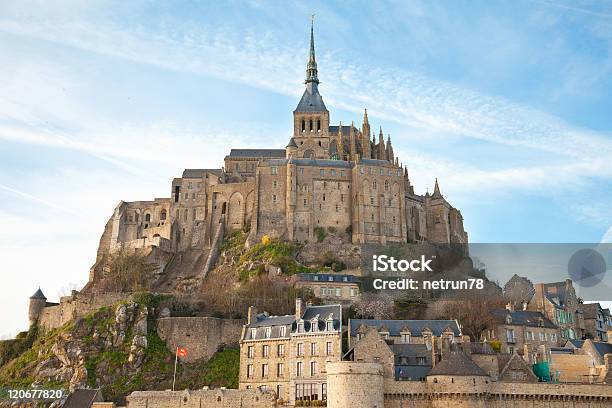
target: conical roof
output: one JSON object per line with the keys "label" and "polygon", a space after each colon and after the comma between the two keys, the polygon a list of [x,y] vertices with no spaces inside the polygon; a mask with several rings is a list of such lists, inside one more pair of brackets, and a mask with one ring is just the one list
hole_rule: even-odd
{"label": "conical roof", "polygon": [[38,290],[29,298],[32,299],[42,299],[46,300],[47,299],[46,297],[43,293],[39,287]]}
{"label": "conical roof", "polygon": [[428,376],[487,376],[487,374],[477,365],[461,350],[454,344],[451,347],[451,353],[435,365],[435,366],[428,374]]}
{"label": "conical roof", "polygon": [[293,147],[297,148],[298,147],[293,137],[292,137],[289,142],[287,146],[285,147]]}

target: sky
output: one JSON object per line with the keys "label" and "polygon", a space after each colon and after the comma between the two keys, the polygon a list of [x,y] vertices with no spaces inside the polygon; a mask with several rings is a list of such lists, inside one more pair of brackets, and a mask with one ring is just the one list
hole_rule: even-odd
{"label": "sky", "polygon": [[303,91],[308,49],[310,15],[315,13],[315,39],[321,91],[333,123],[360,123],[366,107],[371,125],[391,136],[395,152],[407,167],[417,194],[432,191],[436,176],[446,199],[462,211],[471,242],[504,243],[612,242],[612,1],[383,1],[332,2],[248,1],[208,2],[178,1],[0,1],[0,193],[2,284],[0,288],[0,337],[26,329],[28,297],[40,286],[51,302],[86,282],[104,225],[119,202],[169,196],[172,177],[179,177],[184,168],[220,167],[230,148],[284,148],[292,133],[292,113]]}

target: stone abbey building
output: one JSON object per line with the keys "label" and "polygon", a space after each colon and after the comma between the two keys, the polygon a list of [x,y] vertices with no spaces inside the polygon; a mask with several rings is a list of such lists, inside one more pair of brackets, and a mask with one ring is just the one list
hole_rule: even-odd
{"label": "stone abbey building", "polygon": [[250,230],[249,243],[255,243],[265,234],[273,238],[302,241],[313,240],[317,228],[346,233],[354,244],[422,241],[465,244],[468,240],[460,211],[450,205],[441,193],[437,180],[432,194],[419,195],[415,193],[407,172],[395,155],[390,137],[385,141],[382,129],[374,136],[366,110],[360,127],[353,125],[331,125],[329,112],[320,93],[312,27],[304,93],[293,113],[293,132],[285,149],[231,149],[221,169],[186,169],[181,176],[172,181],[170,198],[159,198],[152,201],[120,202],[107,225],[101,241],[100,251],[107,253],[122,247],[138,248],[154,246],[170,252],[184,251],[190,248],[211,248],[224,232],[244,228]]}

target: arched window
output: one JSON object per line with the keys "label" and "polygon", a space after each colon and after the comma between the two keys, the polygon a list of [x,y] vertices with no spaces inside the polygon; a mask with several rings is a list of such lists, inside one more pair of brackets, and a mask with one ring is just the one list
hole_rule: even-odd
{"label": "arched window", "polygon": [[311,120],[313,119],[309,120],[309,128],[310,132],[313,132],[313,120]]}
{"label": "arched window", "polygon": [[151,218],[151,215],[148,213],[146,213],[145,216],[145,220],[146,222],[150,222]]}
{"label": "arched window", "polygon": [[301,130],[303,133],[306,129],[306,121],[303,119],[302,118],[301,125]]}
{"label": "arched window", "polygon": [[320,121],[321,120],[317,119],[316,128],[317,128],[317,132],[320,132],[321,130],[321,126]]}
{"label": "arched window", "polygon": [[160,216],[160,220],[166,220],[167,214],[166,210],[164,208],[161,212]]}

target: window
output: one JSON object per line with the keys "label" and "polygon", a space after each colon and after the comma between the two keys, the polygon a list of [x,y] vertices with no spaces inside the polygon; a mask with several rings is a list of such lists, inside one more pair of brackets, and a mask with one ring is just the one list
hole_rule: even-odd
{"label": "window", "polygon": [[311,361],[310,364],[310,376],[315,376],[316,374],[316,361]]}
{"label": "window", "polygon": [[327,195],[323,194],[322,199],[324,202],[326,200],[326,196]]}
{"label": "window", "polygon": [[296,367],[296,375],[299,377],[303,376],[303,362],[297,362]]}
{"label": "window", "polygon": [[303,356],[304,354],[304,343],[298,343],[297,346],[297,356]]}
{"label": "window", "polygon": [[410,334],[408,333],[401,333],[400,336],[401,337],[400,342],[404,344],[410,344]]}
{"label": "window", "polygon": [[145,216],[145,220],[146,222],[150,222],[151,220],[151,215],[148,213],[146,213]]}
{"label": "window", "polygon": [[336,212],[339,212],[339,205],[337,204],[336,203],[335,208]]}
{"label": "window", "polygon": [[320,169],[320,176],[324,176],[325,174],[325,170],[324,169]]}
{"label": "window", "polygon": [[252,328],[251,331],[251,339],[255,339],[256,337],[256,328]]}
{"label": "window", "polygon": [[333,343],[330,341],[329,340],[326,344],[326,355],[330,356],[333,352]]}
{"label": "window", "polygon": [[262,356],[265,357],[269,357],[269,345],[263,345],[262,348]]}
{"label": "window", "polygon": [[416,361],[417,365],[426,365],[426,358],[424,357],[416,357]]}
{"label": "window", "polygon": [[184,194],[184,198],[186,201],[189,197],[189,193],[187,192],[185,193]]}
{"label": "window", "polygon": [[318,321],[316,319],[312,319],[314,320],[311,320],[311,332],[318,332]]}
{"label": "window", "polygon": [[247,378],[253,378],[253,366],[254,365],[251,364],[247,365]]}
{"label": "window", "polygon": [[278,168],[276,166],[272,166],[274,167],[271,167],[271,174],[273,175],[277,175],[278,173]]}
{"label": "window", "polygon": [[283,377],[284,371],[284,364],[282,363],[278,363],[277,366],[277,376],[279,377]]}
{"label": "window", "polygon": [[277,353],[278,357],[283,357],[285,354],[285,348],[284,344],[279,344],[277,347]]}
{"label": "window", "polygon": [[314,342],[310,344],[310,355],[312,356],[316,356],[317,354],[317,343],[314,343]]}
{"label": "window", "polygon": [[326,322],[326,330],[329,331],[333,331],[333,319],[332,321],[331,319]]}
{"label": "window", "polygon": [[265,336],[266,338],[270,338],[271,334],[271,327],[266,327],[265,330]]}
{"label": "window", "polygon": [[337,288],[336,287],[335,292],[336,297],[341,297],[341,288]]}
{"label": "window", "polygon": [[397,175],[399,178],[402,174],[401,168],[400,170],[397,170]]}
{"label": "window", "polygon": [[374,205],[374,197],[370,197],[370,205]]}
{"label": "window", "polygon": [[299,174],[302,175],[304,174],[304,168],[299,168]]}
{"label": "window", "polygon": [[358,295],[359,294],[359,290],[356,288],[351,288],[350,291],[350,296],[353,297]]}
{"label": "window", "polygon": [[388,176],[392,176],[392,171],[390,168],[388,171]]}
{"label": "window", "polygon": [[364,175],[362,174],[364,174],[364,169],[362,166],[360,169],[360,174]]}
{"label": "window", "polygon": [[375,221],[375,217],[373,213],[371,215],[371,221],[374,222]]}
{"label": "window", "polygon": [[545,337],[544,333],[541,333],[540,331],[539,336],[539,340],[541,341],[545,341]]}
{"label": "window", "polygon": [[330,172],[331,172],[331,176],[336,176],[336,171],[335,169],[331,169]]}
{"label": "window", "polygon": [[274,194],[272,197],[273,204],[274,203],[278,202],[277,201],[277,195]]}
{"label": "window", "polygon": [[273,182],[273,188],[277,188],[278,184],[278,183],[275,179]]}
{"label": "window", "polygon": [[301,123],[301,130],[303,133],[306,129],[306,125],[305,120],[302,120]]}
{"label": "window", "polygon": [[306,207],[307,205],[307,200],[305,197],[303,200],[303,206]]}
{"label": "window", "polygon": [[167,214],[166,210],[164,210],[166,209],[162,210],[160,216],[160,220],[166,220]]}
{"label": "window", "polygon": [[515,340],[514,330],[512,329],[506,329],[506,339],[508,343],[513,343],[517,340]]}
{"label": "window", "polygon": [[343,177],[345,176],[345,171],[343,170],[340,171],[340,176]]}
{"label": "window", "polygon": [[384,174],[384,169],[382,168],[379,169],[379,173],[382,177]]}
{"label": "window", "polygon": [[253,358],[254,356],[254,348],[253,346],[249,346],[248,348],[247,357],[249,358]]}
{"label": "window", "polygon": [[268,364],[262,364],[262,371],[261,371],[263,379],[268,377]]}
{"label": "window", "polygon": [[375,190],[377,189],[377,181],[373,181],[372,184],[372,189]]}
{"label": "window", "polygon": [[344,202],[344,194],[341,194],[341,198],[340,196],[341,199],[341,202]]}
{"label": "window", "polygon": [[297,325],[297,332],[299,333],[303,332],[303,322],[299,322]]}
{"label": "window", "polygon": [[388,180],[385,180],[384,186],[384,190],[387,191],[389,191],[389,184]]}
{"label": "window", "polygon": [[286,334],[286,326],[281,326],[280,329],[280,337],[284,337]]}

